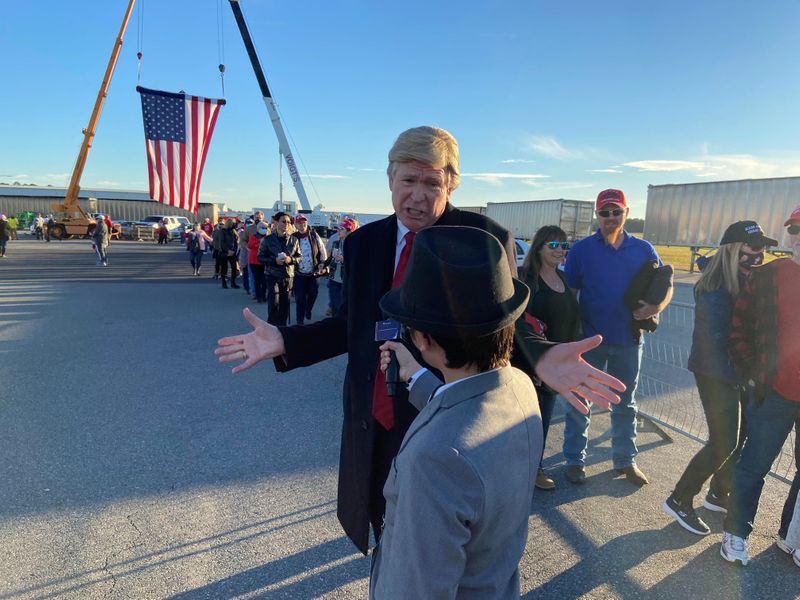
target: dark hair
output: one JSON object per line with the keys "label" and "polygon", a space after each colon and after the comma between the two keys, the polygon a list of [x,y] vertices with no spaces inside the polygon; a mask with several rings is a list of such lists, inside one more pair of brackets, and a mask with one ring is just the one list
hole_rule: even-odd
{"label": "dark hair", "polygon": [[287,213],[282,211],[279,212],[272,216],[272,220],[276,222],[280,222],[280,221],[283,217],[288,216],[291,224],[294,224],[294,217],[293,217]]}
{"label": "dark hair", "polygon": [[508,364],[512,350],[515,327],[513,323],[504,328],[486,336],[478,337],[453,338],[426,334],[443,349],[445,356],[445,367],[456,369],[471,365],[476,366],[480,372],[488,371]]}
{"label": "dark hair", "polygon": [[521,270],[521,279],[530,287],[532,292],[538,291],[538,280],[541,267],[541,258],[539,252],[546,242],[553,241],[567,241],[567,235],[560,227],[553,225],[547,225],[539,228],[535,235],[530,248],[524,260]]}

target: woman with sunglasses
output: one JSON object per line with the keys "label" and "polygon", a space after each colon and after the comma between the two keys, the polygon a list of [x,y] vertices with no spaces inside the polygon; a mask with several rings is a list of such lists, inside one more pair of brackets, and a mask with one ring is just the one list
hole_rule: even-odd
{"label": "woman with sunglasses", "polygon": [[[745,566],[749,561],[747,539],[752,530],[765,478],[794,426],[800,429],[800,320],[797,315],[800,304],[800,205],[785,222],[787,245],[793,249],[793,258],[775,260],[754,271],[739,295],[734,306],[730,340],[730,355],[736,372],[747,384],[755,401],[747,406],[747,438],[734,472],[720,552],[725,560]],[[799,484],[796,476],[790,495],[784,508],[777,544],[783,551],[796,550],[785,540]]]}
{"label": "woman with sunglasses", "polygon": [[[557,226],[550,225],[539,228],[523,263],[520,277],[531,289],[530,299],[525,312],[517,324],[516,344],[518,349],[511,363],[530,375],[536,384],[528,351],[531,340],[545,338],[550,341],[569,342],[579,339],[580,327],[580,314],[578,304],[559,267],[564,263],[569,246],[565,232]],[[552,413],[557,395],[541,382],[536,387],[543,424],[543,439],[545,443]],[[539,465],[535,487],[545,490],[555,489],[554,481]]]}
{"label": "woman with sunglasses", "polygon": [[742,381],[735,372],[728,356],[728,343],[735,300],[754,267],[763,264],[765,247],[777,244],[775,240],[765,237],[759,225],[753,221],[740,221],[728,226],[722,238],[718,250],[706,264],[694,288],[695,309],[692,345],[687,368],[694,373],[699,396],[704,410],[708,431],[708,439],[705,445],[690,461],[671,494],[662,504],[662,510],[674,518],[687,530],[698,535],[708,535],[710,528],[694,511],[693,502],[706,480],[711,480],[703,506],[711,511],[726,512],[734,469],[746,435],[744,413],[746,397]]}

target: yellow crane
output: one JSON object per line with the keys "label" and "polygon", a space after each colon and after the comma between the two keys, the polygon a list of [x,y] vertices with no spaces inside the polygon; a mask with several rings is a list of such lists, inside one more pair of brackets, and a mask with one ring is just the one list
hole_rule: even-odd
{"label": "yellow crane", "polygon": [[80,189],[80,181],[97,126],[123,42],[123,37],[129,21],[136,0],[129,0],[119,32],[115,41],[102,83],[95,102],[88,126],[82,130],[84,138],[75,165],[63,204],[53,204],[50,209],[58,213],[64,213],[64,216],[57,219],[50,229],[50,236],[60,240],[70,236],[87,236],[95,226],[94,222],[79,205],[77,200]]}

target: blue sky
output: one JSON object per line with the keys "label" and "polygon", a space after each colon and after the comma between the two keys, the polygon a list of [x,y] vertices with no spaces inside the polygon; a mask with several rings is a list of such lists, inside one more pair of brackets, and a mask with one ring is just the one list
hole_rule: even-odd
{"label": "blue sky", "polygon": [[[311,202],[335,211],[389,212],[390,203],[385,174],[387,152],[399,131],[424,123],[448,128],[460,142],[462,185],[453,195],[455,205],[552,198],[590,199],[607,186],[625,189],[634,216],[643,216],[648,184],[800,175],[799,119],[800,71],[797,54],[800,2],[784,0],[762,3],[740,1],[604,2],[477,1],[447,2],[413,0],[399,3],[359,0],[290,2],[242,0],[242,6],[288,132],[295,145]],[[35,2],[4,2],[0,31],[0,56],[4,56],[0,158],[0,181],[67,185],[126,3],[122,0],[42,0]],[[226,0],[143,0],[141,86],[219,97],[217,14],[221,8],[224,48],[226,105],[220,115],[202,183],[201,198],[241,209],[271,205],[278,197],[278,144]],[[81,186],[147,190],[147,179],[136,61],[139,18],[135,8]],[[284,170],[285,198],[296,198]]]}

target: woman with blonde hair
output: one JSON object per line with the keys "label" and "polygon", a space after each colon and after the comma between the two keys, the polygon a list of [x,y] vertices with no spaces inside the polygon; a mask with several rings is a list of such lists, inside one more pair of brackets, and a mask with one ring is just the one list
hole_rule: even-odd
{"label": "woman with blonde hair", "polygon": [[690,461],[672,493],[662,504],[663,511],[677,520],[682,527],[698,535],[708,535],[710,528],[694,511],[693,500],[709,477],[711,481],[703,505],[707,510],[726,513],[733,473],[746,433],[743,408],[746,400],[743,383],[734,370],[729,358],[728,347],[734,305],[737,296],[752,269],[763,263],[765,247],[777,244],[776,240],[766,237],[758,224],[753,221],[739,221],[729,226],[725,231],[718,250],[708,262],[694,288],[695,310],[692,346],[687,366],[694,374],[700,399],[705,413],[708,429],[708,442]]}

